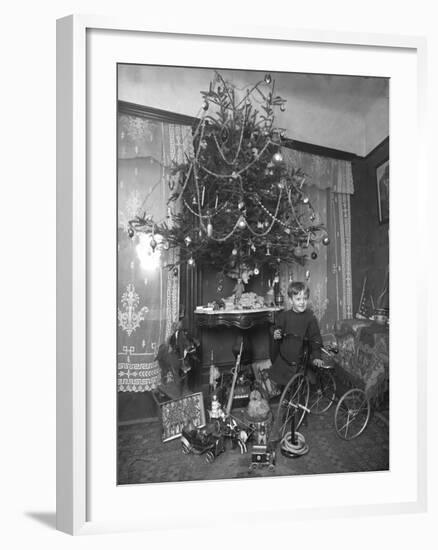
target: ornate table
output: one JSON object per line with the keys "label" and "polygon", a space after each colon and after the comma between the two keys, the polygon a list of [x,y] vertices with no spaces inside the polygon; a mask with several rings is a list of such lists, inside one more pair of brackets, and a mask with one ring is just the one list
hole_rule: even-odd
{"label": "ornate table", "polygon": [[221,310],[203,311],[195,311],[196,319],[199,326],[211,328],[221,325],[228,326],[234,326],[240,329],[246,330],[258,325],[274,322],[275,312],[280,311],[282,308],[261,308],[259,309]]}
{"label": "ornate table", "polygon": [[268,308],[250,309],[220,310],[195,310],[195,319],[199,327],[206,328],[213,328],[221,326],[232,327],[237,327],[240,331],[239,335],[233,346],[233,353],[236,357],[240,348],[240,342],[244,342],[242,358],[242,362],[246,362],[251,360],[251,352],[249,339],[247,334],[249,330],[256,326],[274,323],[276,312],[281,311],[282,308],[274,307],[266,307]]}

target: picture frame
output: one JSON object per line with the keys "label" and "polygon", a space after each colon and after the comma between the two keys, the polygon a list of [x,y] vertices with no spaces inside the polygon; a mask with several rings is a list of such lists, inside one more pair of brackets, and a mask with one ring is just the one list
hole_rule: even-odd
{"label": "picture frame", "polygon": [[389,177],[389,158],[378,165],[377,164],[375,172],[376,174],[376,187],[377,195],[378,215],[379,223],[382,224],[389,222]]}
{"label": "picture frame", "polygon": [[[159,404],[160,412],[162,432],[162,442],[170,441],[180,436],[184,425],[190,424],[195,428],[201,428],[205,426],[206,420],[202,393],[199,392],[187,395]],[[185,424],[180,423],[182,418]]]}
{"label": "picture frame", "polygon": [[[416,182],[417,199],[425,194],[426,179],[424,158],[425,92],[425,40],[418,37],[331,32],[269,27],[235,26],[225,34],[212,23],[157,26],[139,20],[73,15],[57,21],[57,528],[71,535],[155,529],[208,526],[211,511],[198,508],[195,519],[186,502],[207,502],[211,495],[211,483],[160,484],[121,490],[115,483],[115,436],[116,430],[115,373],[105,367],[114,355],[114,326],[105,320],[115,312],[114,211],[115,177],[115,137],[111,137],[115,122],[115,62],[178,64],[188,63],[250,69],[272,67],[294,71],[384,75],[392,78],[391,169],[399,184],[391,196],[392,247],[401,238],[404,246],[393,248],[391,274],[404,262],[399,251],[411,247],[418,250],[424,222],[412,208],[411,231],[405,234],[403,212],[412,205],[412,181]],[[424,511],[426,507],[426,348],[415,338],[401,351],[395,343],[403,341],[403,288],[392,280],[391,356],[394,363],[407,366],[394,372],[391,405],[391,472],[349,476],[296,477],[258,481],[238,480],[214,483],[216,506],[229,506],[229,483],[253,505],[228,520],[235,523],[289,519],[307,519]],[[414,311],[420,311],[428,293],[424,270],[417,270],[415,290],[411,298]],[[406,418],[403,398],[412,399],[412,388],[416,386],[418,407]],[[405,137],[407,131],[420,146],[409,152]],[[417,445],[404,445],[406,432]],[[142,40],[158,47],[143,47]],[[411,158],[408,166],[402,159]],[[264,499],[259,498],[262,486]]]}

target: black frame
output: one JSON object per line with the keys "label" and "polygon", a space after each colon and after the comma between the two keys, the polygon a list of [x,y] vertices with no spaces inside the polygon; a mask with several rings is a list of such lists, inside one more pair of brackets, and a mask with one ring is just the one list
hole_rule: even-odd
{"label": "black frame", "polygon": [[[378,219],[380,224],[389,223],[389,198],[390,186],[389,163],[389,157],[375,167],[376,183],[377,207],[378,215]],[[388,169],[388,183],[387,196],[385,199],[387,206],[385,206],[385,202],[382,206],[381,183],[383,174],[384,175],[386,166]]]}

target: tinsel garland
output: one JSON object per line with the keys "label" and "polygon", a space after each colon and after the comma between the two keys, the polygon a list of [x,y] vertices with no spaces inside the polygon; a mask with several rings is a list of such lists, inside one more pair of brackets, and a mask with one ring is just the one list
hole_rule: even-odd
{"label": "tinsel garland", "polygon": [[238,90],[217,72],[207,91],[202,92],[202,115],[194,131],[194,156],[182,164],[172,167],[178,182],[173,188],[169,203],[180,201],[182,208],[168,221],[156,222],[145,212],[143,216],[130,221],[129,233],[132,238],[136,231],[150,233],[150,247],[179,247],[179,262],[207,264],[223,271],[240,266],[253,268],[267,265],[271,268],[278,268],[279,262],[302,263],[312,256],[319,243],[329,244],[324,225],[313,223],[316,217],[305,191],[306,175],[298,168],[287,169],[282,157],[281,148],[284,130],[274,126],[274,108],[285,109],[285,100],[275,94],[275,81],[268,75],[238,97]]}

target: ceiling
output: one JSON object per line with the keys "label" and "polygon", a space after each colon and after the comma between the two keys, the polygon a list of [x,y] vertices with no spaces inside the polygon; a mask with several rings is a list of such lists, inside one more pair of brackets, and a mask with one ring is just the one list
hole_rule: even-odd
{"label": "ceiling", "polygon": [[[304,142],[349,152],[364,156],[389,135],[389,79],[373,77],[295,73],[271,73],[272,78],[275,82],[275,91],[286,100],[287,111],[276,114],[276,125],[286,128],[288,137]],[[209,83],[214,77],[214,69],[133,65],[119,65],[118,99],[193,116],[200,115],[201,101],[200,91],[208,89]],[[220,70],[221,75],[244,93],[250,86],[263,79],[265,73],[250,71]]]}

